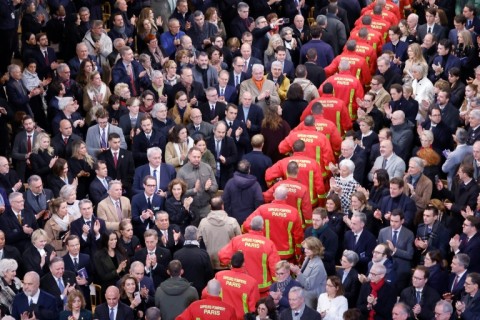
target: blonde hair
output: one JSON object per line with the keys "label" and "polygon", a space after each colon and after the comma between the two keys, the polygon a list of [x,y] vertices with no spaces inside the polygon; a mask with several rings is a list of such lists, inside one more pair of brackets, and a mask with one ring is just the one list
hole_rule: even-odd
{"label": "blonde hair", "polygon": [[[44,150],[42,149],[41,148],[41,142],[44,138],[48,138],[51,142],[51,140],[50,136],[46,133],[44,132],[40,132],[37,136],[34,143],[32,150],[33,153],[38,153],[39,150]],[[54,152],[54,150],[52,146],[50,144],[49,146],[46,150],[49,155],[52,156],[53,156]]]}

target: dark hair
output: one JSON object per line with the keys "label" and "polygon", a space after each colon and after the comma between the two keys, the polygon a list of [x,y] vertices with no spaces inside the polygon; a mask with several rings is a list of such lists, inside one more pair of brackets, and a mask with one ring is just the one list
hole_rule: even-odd
{"label": "dark hair", "polygon": [[115,250],[116,256],[118,253],[117,259],[122,260],[128,259],[128,257],[124,248],[120,243],[119,241],[120,237],[117,233],[117,232],[109,230],[105,230],[107,231],[101,236],[100,243],[100,248],[104,249],[104,250],[108,251],[108,244],[110,235],[114,234],[116,236],[117,240],[117,246],[116,244]]}
{"label": "dark hair", "polygon": [[126,292],[124,287],[127,280],[134,280],[135,284],[135,292],[138,292],[138,282],[136,278],[133,275],[129,274],[125,274],[120,280],[119,290],[120,292],[120,298],[122,299],[126,299],[128,300],[129,298]]}
{"label": "dark hair", "polygon": [[61,176],[63,172],[63,169],[65,165],[67,162],[66,160],[62,158],[58,158],[55,162],[51,169],[53,174],[57,176]]}
{"label": "dark hair", "polygon": [[291,84],[287,92],[286,98],[289,100],[294,101],[303,100],[304,94],[303,90],[300,84],[298,83],[294,83],[292,84]]}
{"label": "dark hair", "polygon": [[[186,131],[186,127],[182,124],[178,124],[174,126],[170,132],[168,138],[169,141],[175,143],[180,143],[179,138],[178,136],[181,131],[181,130],[185,129]],[[187,136],[188,134],[188,129],[187,131]]]}
{"label": "dark hair", "polygon": [[442,255],[440,250],[432,250],[428,252],[427,253],[425,253],[429,255],[432,262],[435,262],[441,266],[443,260]]}
{"label": "dark hair", "polygon": [[264,304],[267,307],[268,311],[268,315],[270,319],[275,319],[279,318],[275,315],[277,314],[275,303],[272,297],[270,295],[268,296],[260,299],[256,302],[255,307],[256,308],[255,312],[258,316],[258,306],[259,308],[260,304]]}
{"label": "dark hair", "polygon": [[116,103],[119,103],[120,99],[121,98],[117,95],[113,94],[109,97],[108,101],[108,105],[110,105],[110,106]]}
{"label": "dark hair", "polygon": [[332,200],[334,202],[335,206],[335,211],[336,211],[340,210],[341,206],[341,201],[338,195],[334,193],[332,193],[327,196],[326,200]]}
{"label": "dark hair", "polygon": [[375,171],[374,174],[376,174],[378,183],[379,184],[379,188],[382,187],[388,188],[389,186],[389,180],[390,182],[389,176],[387,170],[383,169],[379,169]]}
{"label": "dark hair", "polygon": [[174,186],[178,184],[181,186],[182,190],[182,196],[186,193],[187,189],[187,184],[181,179],[176,178],[176,179],[171,180],[169,184],[168,185],[168,190],[169,194],[172,194],[173,185]]}

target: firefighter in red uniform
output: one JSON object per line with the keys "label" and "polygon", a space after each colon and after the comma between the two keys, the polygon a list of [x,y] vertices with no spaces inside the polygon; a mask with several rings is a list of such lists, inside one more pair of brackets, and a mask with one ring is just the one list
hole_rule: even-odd
{"label": "firefighter in red uniform", "polygon": [[189,307],[184,310],[180,315],[176,317],[176,320],[190,320],[194,319],[211,320],[236,320],[235,309],[230,305],[222,301],[220,296],[222,289],[220,282],[214,279],[213,279],[208,282],[206,289],[206,293],[202,294],[202,299],[191,303]]}
{"label": "firefighter in red uniform", "polygon": [[334,123],[339,133],[342,134],[352,128],[352,123],[346,103],[342,100],[338,98],[334,97],[333,92],[334,89],[332,84],[328,82],[325,82],[322,87],[323,93],[320,94],[320,98],[314,100],[306,107],[301,116],[301,121],[303,121],[308,115],[313,114],[312,110],[315,103],[321,103],[323,111],[323,116],[328,120]]}
{"label": "firefighter in red uniform", "polygon": [[265,237],[263,231],[264,225],[264,221],[262,217],[258,216],[251,220],[251,230],[246,234],[240,235],[235,237],[218,252],[219,259],[222,264],[227,266],[235,252],[240,251],[244,252],[245,262],[244,267],[247,273],[257,280],[260,293],[268,293],[271,284],[272,284],[275,273],[275,265],[280,259],[275,245],[273,241]]}
{"label": "firefighter in red uniform", "polygon": [[[390,25],[397,25],[399,21],[399,20],[395,14],[395,13],[392,12],[388,10],[384,7],[382,7],[381,15],[384,20],[390,23]],[[362,10],[362,14],[360,15],[374,15],[375,6],[373,6],[372,9],[366,10]],[[358,26],[358,19],[355,25],[356,26]]]}
{"label": "firefighter in red uniform", "polygon": [[287,179],[279,181],[268,190],[263,193],[264,197],[265,203],[270,203],[274,198],[273,196],[276,189],[281,186],[285,186],[288,192],[286,200],[286,203],[293,207],[296,207],[302,222],[302,226],[304,229],[312,224],[312,207],[307,187],[298,180],[298,174],[299,168],[297,162],[292,161],[288,163],[287,170]]}
{"label": "firefighter in red uniform", "polygon": [[388,42],[388,29],[390,28],[391,24],[390,22],[385,20],[382,15],[382,8],[379,6],[374,6],[373,13],[371,16],[372,20],[371,26],[374,30],[375,29],[381,33],[385,42]]}
{"label": "firefighter in red uniform", "polygon": [[[370,10],[374,10],[373,9],[376,4],[379,4],[386,10],[393,13],[397,19],[397,23],[402,18],[401,13],[399,6],[392,1],[390,0],[376,0],[378,1],[373,1],[368,5],[362,9],[361,14],[362,15],[363,15]],[[402,2],[409,2],[407,1],[399,1]]]}
{"label": "firefighter in red uniform", "polygon": [[[332,149],[336,155],[341,151],[341,144],[342,140],[341,133],[343,134],[342,128],[340,125],[340,119],[339,120],[338,129],[336,124],[324,117],[324,105],[319,101],[312,104],[311,110],[311,114],[314,118],[314,125],[316,130],[324,134],[330,142]],[[341,117],[349,121],[346,123],[351,123],[347,108],[343,106],[341,114],[345,114]],[[297,126],[294,130],[305,130],[305,126],[303,122]],[[336,119],[340,118],[340,111],[336,115]],[[341,100],[334,98],[340,102],[343,104]],[[331,86],[333,92],[333,88],[330,83],[330,88]]]}
{"label": "firefighter in red uniform", "polygon": [[293,155],[278,161],[271,167],[266,170],[265,177],[267,184],[271,185],[275,179],[279,178],[286,179],[287,177],[287,166],[290,161],[296,161],[299,166],[299,172],[298,177],[299,181],[307,187],[309,191],[310,198],[312,205],[316,207],[319,198],[325,198],[325,192],[326,192],[322,177],[322,170],[320,166],[313,158],[309,158],[305,153],[305,143],[301,140],[297,140],[293,145]]}
{"label": "firefighter in red uniform", "polygon": [[349,39],[357,40],[360,38],[358,34],[360,29],[365,27],[368,31],[368,35],[367,40],[370,45],[376,50],[378,56],[381,52],[382,46],[385,41],[382,33],[371,26],[372,21],[372,17],[370,15],[366,15],[358,19],[362,22],[358,27],[356,27],[351,31]]}
{"label": "firefighter in red uniform", "polygon": [[[369,43],[368,38],[368,29],[364,27],[359,29],[358,36],[354,39],[351,36],[349,40],[355,40],[357,43],[355,51],[357,54],[365,58],[370,69],[370,74],[375,74],[377,66],[376,67],[377,53],[373,46]],[[344,51],[348,50],[345,46]]]}
{"label": "firefighter in red uniform", "polygon": [[358,79],[364,84],[369,84],[371,80],[371,75],[368,63],[364,57],[356,53],[356,40],[348,40],[345,46],[346,50],[335,58],[330,65],[329,65],[324,69],[327,77],[331,76],[337,72],[340,61],[344,59],[348,60],[350,64],[350,73]]}
{"label": "firefighter in red uniform", "polygon": [[323,133],[316,130],[314,117],[310,115],[305,118],[304,122],[304,130],[292,130],[287,137],[279,143],[279,151],[282,155],[291,152],[294,142],[300,139],[305,142],[305,154],[309,157],[315,159],[322,169],[322,176],[325,177],[327,169],[329,163],[335,161],[333,151],[329,140]]}
{"label": "firefighter in red uniform", "polygon": [[244,265],[245,258],[243,252],[239,251],[234,253],[231,259],[231,269],[218,272],[214,278],[220,282],[222,289],[222,301],[234,307],[236,314],[237,320],[243,320],[246,313],[253,312],[255,311],[255,304],[260,297],[257,280],[245,272]]}
{"label": "firefighter in red uniform", "polygon": [[358,98],[363,98],[364,92],[363,86],[359,80],[356,77],[352,76],[349,70],[350,68],[350,64],[348,60],[342,59],[339,65],[339,73],[338,73],[327,78],[323,85],[319,89],[319,94],[323,93],[323,87],[325,83],[331,83],[333,86],[333,92],[335,97],[343,101],[347,104],[349,114],[351,120],[355,120],[357,116],[356,113],[358,107],[356,100]]}
{"label": "firefighter in red uniform", "polygon": [[264,234],[267,238],[272,240],[276,245],[280,259],[295,262],[300,258],[301,252],[301,244],[303,240],[303,233],[302,222],[296,208],[287,204],[286,200],[288,193],[286,186],[279,186],[274,193],[274,200],[270,203],[262,205],[255,210],[245,221],[243,225],[243,230],[249,230],[251,221],[255,216],[260,216],[265,220]]}

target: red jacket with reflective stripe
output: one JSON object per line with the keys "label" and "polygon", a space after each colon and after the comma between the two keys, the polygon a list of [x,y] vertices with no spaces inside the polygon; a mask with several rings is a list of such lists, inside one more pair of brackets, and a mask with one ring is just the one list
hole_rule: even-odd
{"label": "red jacket with reflective stripe", "polygon": [[202,300],[198,300],[194,302],[178,316],[177,315],[176,320],[236,320],[235,312],[234,308],[230,305],[222,301],[220,297],[217,297],[203,294]]}
{"label": "red jacket with reflective stripe", "polygon": [[274,202],[262,205],[255,210],[245,221],[242,228],[247,231],[250,230],[250,224],[252,219],[256,216],[262,216],[264,220],[264,234],[267,238],[272,240],[275,244],[278,250],[279,257],[283,260],[287,260],[295,257],[295,256],[299,257],[301,253],[301,243],[303,240],[303,230],[301,221],[297,209],[287,204],[285,200],[272,200]]}

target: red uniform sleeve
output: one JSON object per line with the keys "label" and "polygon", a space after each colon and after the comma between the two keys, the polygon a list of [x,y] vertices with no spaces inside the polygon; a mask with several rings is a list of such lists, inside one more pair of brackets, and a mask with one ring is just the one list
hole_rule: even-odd
{"label": "red uniform sleeve", "polygon": [[282,161],[277,161],[274,165],[267,169],[265,175],[265,180],[267,183],[268,184],[272,184],[275,179],[279,178],[283,178],[285,173],[284,172],[282,169]]}
{"label": "red uniform sleeve", "polygon": [[362,83],[366,84],[364,85],[370,84],[372,77],[372,76],[369,69],[368,64],[366,61],[367,60],[364,60],[361,68],[362,78],[363,79]]}
{"label": "red uniform sleeve", "polygon": [[308,190],[306,190],[306,191],[303,195],[301,200],[302,202],[301,208],[303,217],[306,227],[311,225],[312,223],[312,206]]}
{"label": "red uniform sleeve", "polygon": [[[334,152],[338,152],[342,149],[341,148],[342,139],[340,134],[336,127],[331,131],[330,138],[330,143],[332,148]],[[342,113],[341,115],[342,119],[344,116]],[[348,113],[347,111],[347,116],[349,120],[349,118]],[[342,122],[342,126],[343,128],[343,124]]]}
{"label": "red uniform sleeve", "polygon": [[324,69],[325,73],[327,78],[332,75],[336,73],[338,70],[339,62],[340,64],[341,55],[339,55],[326,67]]}
{"label": "red uniform sleeve", "polygon": [[250,214],[244,222],[242,226],[242,232],[244,233],[248,233],[251,229],[251,222],[254,217],[257,216],[261,215],[260,210],[261,207],[260,207]]}
{"label": "red uniform sleeve", "polygon": [[[309,115],[311,115],[311,110],[314,103],[317,102],[317,99],[313,100],[312,100],[307,106],[302,113],[301,118],[300,116],[300,121],[303,122],[305,118]],[[319,94],[321,94],[320,92],[320,88],[319,90]]]}
{"label": "red uniform sleeve", "polygon": [[218,251],[218,254],[219,260],[222,265],[227,266],[230,264],[231,259],[232,255],[238,250],[235,250],[234,245],[235,238],[234,237],[231,241]]}
{"label": "red uniform sleeve", "polygon": [[273,201],[274,198],[273,195],[276,188],[276,184],[275,184],[266,191],[264,192],[263,193],[265,203],[269,203]]}
{"label": "red uniform sleeve", "polygon": [[292,150],[292,146],[290,142],[292,139],[291,133],[281,141],[278,147],[280,154],[286,154]]}

